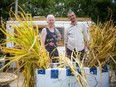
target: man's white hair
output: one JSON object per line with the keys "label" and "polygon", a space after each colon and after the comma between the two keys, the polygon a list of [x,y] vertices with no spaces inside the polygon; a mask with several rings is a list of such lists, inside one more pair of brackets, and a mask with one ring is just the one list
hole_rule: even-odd
{"label": "man's white hair", "polygon": [[48,14],[50,15],[47,15],[46,21],[48,21],[50,17],[53,17],[55,22],[55,18],[53,14]]}

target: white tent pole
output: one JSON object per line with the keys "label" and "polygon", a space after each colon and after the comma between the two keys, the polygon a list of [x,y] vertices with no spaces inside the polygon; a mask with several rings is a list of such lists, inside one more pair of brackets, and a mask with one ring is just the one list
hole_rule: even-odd
{"label": "white tent pole", "polygon": [[15,13],[17,16],[18,12],[18,0],[15,0]]}

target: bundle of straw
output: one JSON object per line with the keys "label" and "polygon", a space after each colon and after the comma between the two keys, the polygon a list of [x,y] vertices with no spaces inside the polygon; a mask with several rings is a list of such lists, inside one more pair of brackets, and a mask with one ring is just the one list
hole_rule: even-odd
{"label": "bundle of straw", "polygon": [[113,58],[113,56],[116,56],[116,26],[113,25],[113,22],[109,21],[103,24],[95,24],[90,26],[89,32],[89,36],[90,40],[88,44],[88,45],[89,52],[88,59],[89,57],[87,65],[88,67],[101,66],[101,67],[105,65],[109,60],[110,58],[114,60],[115,64],[116,62]]}
{"label": "bundle of straw", "polygon": [[[2,51],[6,53],[9,53],[13,56],[11,57],[6,57],[6,61],[7,60],[11,61],[5,65],[2,69],[0,69],[1,70],[10,65],[11,63],[15,62],[19,64],[16,71],[19,72],[20,68],[24,67],[23,73],[24,73],[25,80],[24,81],[24,87],[34,87],[35,81],[34,83],[35,69],[37,68],[42,69],[46,69],[48,66],[49,56],[45,56],[47,55],[47,50],[46,52],[45,47],[41,46],[41,40],[40,35],[38,29],[38,27],[37,27],[34,29],[32,21],[32,19],[31,14],[29,18],[30,18],[30,22],[26,21],[29,19],[26,19],[26,14],[22,9],[22,11],[18,16],[13,13],[15,12],[11,12],[12,15],[15,16],[16,21],[20,24],[14,25],[16,26],[11,26],[15,30],[12,30],[12,29],[8,31],[5,26],[6,25],[2,24],[2,28],[0,30],[8,37],[5,42],[5,43],[2,44]],[[14,43],[14,47],[12,48],[8,48],[7,49],[6,44],[10,42],[12,42]],[[23,22],[20,18],[23,18],[24,20]],[[12,17],[11,18],[12,20]]]}

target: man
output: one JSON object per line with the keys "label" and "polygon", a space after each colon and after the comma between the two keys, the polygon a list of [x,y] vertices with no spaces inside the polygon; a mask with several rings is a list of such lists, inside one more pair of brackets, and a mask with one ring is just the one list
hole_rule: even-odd
{"label": "man", "polygon": [[86,44],[85,44],[87,41],[87,29],[82,25],[83,24],[79,25],[76,20],[76,16],[74,12],[70,11],[67,16],[68,16],[68,18],[71,22],[68,28],[66,30],[65,28],[64,40],[65,44],[66,54],[70,59],[71,57],[72,53],[75,58],[75,55],[74,54],[80,53],[80,55],[81,61],[85,52]]}

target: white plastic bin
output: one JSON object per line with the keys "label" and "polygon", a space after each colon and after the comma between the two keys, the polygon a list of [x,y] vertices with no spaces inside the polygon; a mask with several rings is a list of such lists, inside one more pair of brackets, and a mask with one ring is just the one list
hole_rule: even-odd
{"label": "white plastic bin", "polygon": [[[36,82],[36,87],[79,87],[79,86],[75,78],[71,73],[71,70],[68,68],[50,68],[48,69],[42,70],[36,69],[36,76],[35,74]],[[101,83],[100,78],[100,73],[99,68],[90,68],[86,67],[84,68],[86,73],[88,74],[92,74],[92,76],[88,75],[85,76],[87,76],[87,80],[90,87],[100,87],[100,81]],[[109,75],[107,65],[102,71],[102,87],[110,87],[109,79]]]}

